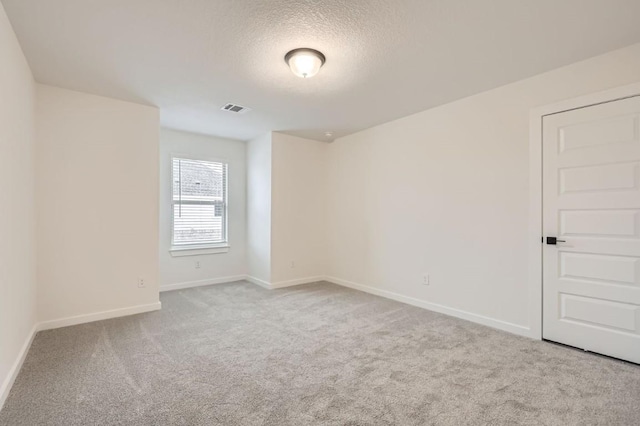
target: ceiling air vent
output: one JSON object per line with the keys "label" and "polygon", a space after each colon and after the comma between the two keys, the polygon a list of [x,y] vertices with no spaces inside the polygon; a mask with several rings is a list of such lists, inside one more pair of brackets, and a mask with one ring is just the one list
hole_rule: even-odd
{"label": "ceiling air vent", "polygon": [[222,110],[234,113],[245,113],[251,110],[251,109],[246,107],[234,104],[228,103],[221,108]]}

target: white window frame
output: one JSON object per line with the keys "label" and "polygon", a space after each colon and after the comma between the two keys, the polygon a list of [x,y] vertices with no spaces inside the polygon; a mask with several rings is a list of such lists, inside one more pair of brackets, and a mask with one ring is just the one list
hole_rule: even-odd
{"label": "white window frame", "polygon": [[[210,158],[177,153],[172,153],[170,157],[169,170],[170,168],[168,189],[169,195],[170,223],[170,254],[174,257],[224,253],[228,252],[230,248],[229,239],[229,185],[230,165],[228,160],[220,158]],[[219,243],[203,244],[174,244],[174,211],[173,188],[174,183],[173,168],[173,164],[175,159],[220,163],[226,164],[225,210],[223,214],[224,220],[224,234],[225,240]]]}

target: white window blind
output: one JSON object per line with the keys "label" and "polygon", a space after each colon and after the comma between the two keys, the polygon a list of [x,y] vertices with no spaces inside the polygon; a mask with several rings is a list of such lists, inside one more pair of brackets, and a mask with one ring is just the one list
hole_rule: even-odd
{"label": "white window blind", "polygon": [[174,157],[172,161],[173,175],[173,226],[172,245],[176,246],[199,245],[197,246],[225,243],[227,239],[227,164],[222,163],[178,158]]}

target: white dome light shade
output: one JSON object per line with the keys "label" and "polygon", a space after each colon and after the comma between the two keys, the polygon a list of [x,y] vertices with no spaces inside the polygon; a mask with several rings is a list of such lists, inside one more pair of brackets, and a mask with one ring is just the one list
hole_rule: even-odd
{"label": "white dome light shade", "polygon": [[303,78],[310,78],[317,74],[325,61],[325,56],[320,52],[316,50],[307,48],[302,48],[298,49],[295,49],[289,52],[285,56],[285,60],[294,74]]}

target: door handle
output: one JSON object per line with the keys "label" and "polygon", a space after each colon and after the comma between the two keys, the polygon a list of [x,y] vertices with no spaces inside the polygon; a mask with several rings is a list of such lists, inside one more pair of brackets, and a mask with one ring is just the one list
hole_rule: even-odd
{"label": "door handle", "polygon": [[567,242],[564,240],[560,240],[556,238],[558,237],[547,237],[546,239],[546,243],[549,245],[555,245],[559,242]]}

